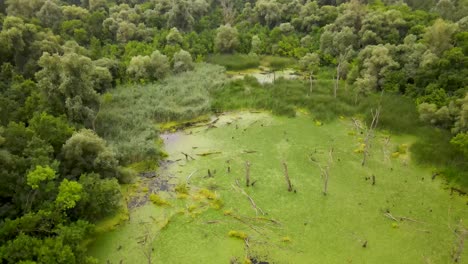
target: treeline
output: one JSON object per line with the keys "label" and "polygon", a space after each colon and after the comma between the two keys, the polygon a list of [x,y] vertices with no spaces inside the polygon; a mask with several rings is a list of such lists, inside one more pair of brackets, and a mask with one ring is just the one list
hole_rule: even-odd
{"label": "treeline", "polygon": [[[145,148],[147,156],[133,153],[156,137],[156,130],[149,125],[127,127],[127,131],[143,130],[146,136],[131,146],[118,143],[129,138],[114,131],[113,121],[123,118],[106,110],[122,110],[123,101],[110,105],[105,103],[111,97],[102,95],[122,84],[160,82],[170,75],[193,70],[194,63],[209,60],[212,54],[248,54],[244,58],[267,55],[295,58],[299,61],[298,68],[313,81],[320,68],[332,68],[335,82],[330,90],[340,97],[340,81],[354,84],[357,99],[382,91],[407,95],[417,102],[421,120],[453,132],[453,144],[468,156],[468,66],[468,0],[412,0],[400,1],[316,0],[260,0],[256,1],[226,0],[116,0],[7,0],[0,2],[0,202],[0,263],[95,263],[93,259],[86,256],[83,240],[93,231],[92,223],[118,210],[121,199],[118,183],[130,182],[134,174],[122,165],[150,157],[155,160],[162,155],[157,148]],[[182,113],[184,106],[174,109],[171,102],[177,100],[162,91],[152,99],[148,85],[140,94],[148,99],[133,101],[155,104],[156,112],[148,107],[141,110],[141,117],[162,121],[188,117],[208,111],[208,85],[199,80],[196,94],[187,98],[186,106],[203,102],[194,113]],[[191,91],[188,83],[165,88],[180,98]],[[291,60],[278,60],[269,66],[279,70]],[[210,78],[185,75],[183,80],[192,81]],[[313,96],[313,88],[300,95],[295,92],[294,96]],[[200,74],[219,73],[214,67],[211,71],[199,69]],[[247,64],[256,66],[257,60],[253,59]],[[289,114],[292,110],[285,106],[284,112]],[[119,93],[126,96],[131,90]]]}

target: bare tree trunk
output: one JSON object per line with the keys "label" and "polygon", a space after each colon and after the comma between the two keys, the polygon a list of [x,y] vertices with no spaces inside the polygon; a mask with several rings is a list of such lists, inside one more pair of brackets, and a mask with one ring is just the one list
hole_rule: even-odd
{"label": "bare tree trunk", "polygon": [[369,154],[370,145],[371,141],[370,141],[373,136],[374,129],[375,129],[378,123],[380,112],[381,107],[379,106],[376,111],[375,114],[371,109],[372,116],[373,118],[370,126],[368,129],[364,143],[365,144],[363,154],[363,159],[361,164],[363,167],[366,163],[368,154]]}
{"label": "bare tree trunk", "polygon": [[329,174],[328,171],[329,168],[327,166],[324,172],[324,183],[323,194],[326,196],[327,195],[328,187]]}
{"label": "bare tree trunk", "polygon": [[324,185],[323,194],[326,195],[327,195],[328,191],[329,173],[329,170],[333,161],[333,154],[334,148],[332,147],[329,152],[329,159],[326,167],[324,171],[323,170],[324,178]]}
{"label": "bare tree trunk", "polygon": [[453,254],[453,260],[456,264],[457,263],[461,262],[461,258],[463,251],[466,237],[468,236],[468,230],[462,226],[461,221],[460,219],[460,223],[458,228],[457,229],[456,233],[455,233],[458,239],[457,244],[457,248],[456,248],[454,253]]}
{"label": "bare tree trunk", "polygon": [[337,96],[337,91],[339,87],[340,71],[341,63],[341,59],[340,57],[337,67],[336,74],[336,78],[334,88],[334,98],[338,97]]}
{"label": "bare tree trunk", "polygon": [[251,165],[249,161],[247,161],[245,167],[246,165],[246,186],[249,187],[250,185],[250,167]]}
{"label": "bare tree trunk", "polygon": [[311,70],[310,75],[309,77],[310,85],[309,95],[312,95],[313,89],[313,71],[312,72]]}
{"label": "bare tree trunk", "polygon": [[287,164],[286,163],[284,160],[283,163],[282,162],[284,169],[284,174],[288,187],[288,192],[290,192],[294,189],[292,189],[292,185],[289,177]]}

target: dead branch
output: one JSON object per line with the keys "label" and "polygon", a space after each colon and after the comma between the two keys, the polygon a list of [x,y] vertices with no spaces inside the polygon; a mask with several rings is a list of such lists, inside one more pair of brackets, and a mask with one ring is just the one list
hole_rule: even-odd
{"label": "dead branch", "polygon": [[236,181],[236,185],[238,186],[232,185],[233,188],[242,194],[247,197],[256,213],[257,216],[259,210],[262,215],[265,215],[264,211],[259,207],[256,204],[252,197],[249,196],[240,186],[238,182],[239,181]]}
{"label": "dead branch", "polygon": [[394,216],[387,212],[388,213],[384,213],[384,217],[385,216],[388,218],[393,220],[394,221],[398,222],[397,218],[394,217]]}
{"label": "dead branch", "polygon": [[186,180],[188,182],[190,179],[198,170],[193,171],[190,175],[189,174]]}
{"label": "dead branch", "polygon": [[223,152],[216,151],[212,152],[208,152],[195,154],[198,156],[207,156],[216,154],[220,154]]}
{"label": "dead branch", "polygon": [[396,218],[398,218],[402,221],[406,221],[404,220],[409,221],[423,224],[427,224],[425,222],[419,221],[411,218],[399,216]]}
{"label": "dead branch", "polygon": [[257,151],[253,150],[244,150],[243,153],[249,154],[253,153],[257,153]]}
{"label": "dead branch", "polygon": [[190,155],[186,153],[182,152],[180,153],[183,154],[185,157],[187,161],[189,157],[190,158],[193,160],[195,160],[195,158],[194,158]]}
{"label": "dead branch", "polygon": [[360,120],[358,120],[355,118],[351,118],[351,119],[353,122],[355,129],[358,131],[362,130],[362,127],[359,121]]}

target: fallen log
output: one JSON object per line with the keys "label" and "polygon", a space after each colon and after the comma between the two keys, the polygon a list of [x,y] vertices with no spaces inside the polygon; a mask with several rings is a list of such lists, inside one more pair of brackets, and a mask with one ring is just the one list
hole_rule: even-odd
{"label": "fallen log", "polygon": [[257,151],[253,150],[244,150],[243,153],[249,154],[253,153],[257,153]]}
{"label": "fallen log", "polygon": [[195,154],[198,156],[204,156],[202,157],[216,154],[220,154],[223,152],[216,151],[214,152],[208,152]]}
{"label": "fallen log", "polygon": [[233,185],[232,186],[233,188],[242,194],[247,197],[256,213],[257,216],[259,210],[262,215],[265,215],[264,211],[259,207],[256,204],[252,197],[249,196],[240,186],[238,181],[236,179],[236,183],[237,187]]}

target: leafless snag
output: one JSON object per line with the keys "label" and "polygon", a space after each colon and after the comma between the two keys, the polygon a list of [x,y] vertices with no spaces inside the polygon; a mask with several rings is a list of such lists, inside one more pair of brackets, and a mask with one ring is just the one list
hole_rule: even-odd
{"label": "leafless snag", "polygon": [[349,47],[344,53],[340,54],[338,58],[338,62],[336,70],[336,77],[334,87],[334,98],[338,97],[337,96],[337,91],[339,87],[339,81],[342,76],[341,77],[342,71],[342,67],[343,63],[345,63],[349,56],[351,52],[351,50]]}
{"label": "leafless snag", "polygon": [[225,24],[233,24],[234,21],[235,23],[236,11],[234,5],[234,1],[230,0],[219,0],[221,7]]}
{"label": "leafless snag", "polygon": [[452,253],[453,261],[456,263],[461,263],[461,257],[463,252],[465,241],[465,240],[468,236],[468,230],[462,225],[462,221],[460,219],[460,222],[456,230],[455,229],[455,234],[457,238],[456,243],[456,247],[454,250],[453,255]]}
{"label": "leafless snag", "polygon": [[333,153],[334,149],[332,146],[329,151],[329,159],[325,168],[320,165],[319,163],[315,162],[320,169],[321,171],[321,175],[323,178],[324,179],[323,194],[326,196],[328,192],[329,173],[329,170],[333,162]]}
{"label": "leafless snag", "polygon": [[371,140],[374,134],[374,131],[377,126],[380,114],[381,107],[379,106],[375,112],[371,110],[372,117],[372,121],[370,126],[367,130],[366,136],[364,141],[364,145],[363,158],[361,165],[365,166],[369,152],[370,148]]}
{"label": "leafless snag", "polygon": [[249,187],[250,185],[250,167],[251,165],[249,161],[246,161],[245,168],[246,166],[246,173],[245,177],[246,181],[246,187]]}
{"label": "leafless snag", "polygon": [[284,169],[284,176],[286,180],[286,182],[288,186],[288,192],[291,192],[293,190],[291,182],[289,177],[287,164],[286,163],[285,161],[282,162]]}

